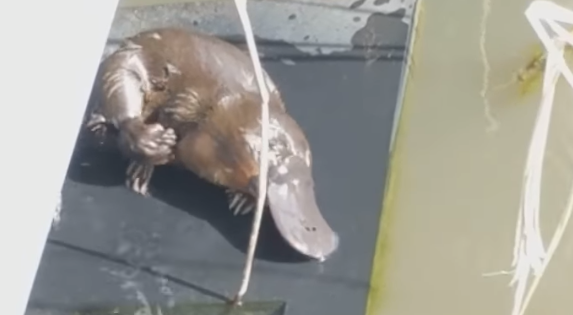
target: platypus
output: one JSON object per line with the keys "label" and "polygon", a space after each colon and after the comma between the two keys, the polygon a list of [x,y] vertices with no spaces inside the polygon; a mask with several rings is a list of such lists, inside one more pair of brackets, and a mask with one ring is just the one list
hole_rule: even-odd
{"label": "platypus", "polygon": [[[253,67],[248,55],[231,44],[216,37],[195,31],[172,28],[165,28],[145,31],[126,39],[121,47],[103,62],[102,103],[88,124],[92,127],[110,123],[120,130],[120,146],[125,154],[133,160],[127,172],[131,188],[145,194],[155,165],[170,163],[182,166],[208,181],[226,188],[232,212],[244,214],[253,211],[258,190],[259,150],[261,139],[261,99],[255,78]],[[269,172],[267,194],[267,204],[279,232],[292,247],[304,255],[323,261],[337,249],[339,239],[321,214],[316,202],[312,172],[312,156],[309,144],[300,126],[287,112],[279,90],[265,71],[265,81],[270,93]]]}

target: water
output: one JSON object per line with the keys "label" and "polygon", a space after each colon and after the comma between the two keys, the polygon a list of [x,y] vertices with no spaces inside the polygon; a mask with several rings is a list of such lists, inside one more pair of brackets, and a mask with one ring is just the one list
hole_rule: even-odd
{"label": "water", "polygon": [[[532,49],[539,41],[523,14],[530,1],[506,0],[466,1],[445,0],[421,2],[412,69],[408,83],[392,166],[391,191],[387,194],[383,224],[389,229],[378,250],[375,289],[370,301],[369,314],[409,315],[414,314],[510,314],[513,301],[509,275],[489,276],[483,274],[511,269],[512,256],[525,158],[540,97],[540,84],[535,85],[520,96],[518,85],[513,84],[504,89],[492,91],[493,87],[503,85],[532,58]],[[573,127],[571,123],[573,107],[568,101],[572,91],[561,79],[558,89],[546,155],[541,206],[541,227],[546,247],[564,208],[573,179]],[[568,229],[539,287],[526,314],[567,314],[573,303],[569,293],[573,288],[570,267],[573,256],[573,233]],[[488,87],[485,99],[482,95],[484,85]]]}

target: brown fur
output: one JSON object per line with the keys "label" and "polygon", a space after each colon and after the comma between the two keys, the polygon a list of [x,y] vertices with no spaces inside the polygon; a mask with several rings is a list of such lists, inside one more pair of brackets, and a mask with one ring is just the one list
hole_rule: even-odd
{"label": "brown fur", "polygon": [[[96,117],[95,122],[111,120],[121,129],[120,134],[120,145],[136,153],[127,172],[129,185],[135,191],[145,194],[155,165],[167,163],[178,164],[210,182],[226,187],[231,197],[252,198],[258,194],[259,156],[261,101],[250,58],[246,54],[230,44],[211,36],[185,30],[167,28],[143,32],[127,40],[122,49],[107,59],[106,66],[111,78],[119,73],[122,81],[107,78],[116,86],[108,86],[106,94],[113,94],[101,109],[105,117]],[[279,232],[299,252],[317,259],[324,259],[338,247],[338,237],[322,216],[316,202],[309,144],[299,125],[287,114],[279,92],[265,72],[265,80],[270,91],[269,113],[272,130],[269,136],[269,150],[273,158],[269,160],[269,182],[267,193],[267,201]],[[116,89],[118,82],[122,85]]]}
{"label": "brown fur", "polygon": [[[145,65],[152,63],[151,69],[160,69],[160,64],[171,64],[178,73],[171,73],[165,69],[163,78],[156,75],[164,87],[162,92],[153,94],[150,98],[156,98],[145,105],[145,116],[149,122],[157,122],[166,127],[173,128],[178,136],[178,143],[174,151],[175,157],[171,163],[179,164],[211,182],[240,191],[246,191],[251,180],[258,176],[259,166],[240,131],[258,131],[260,127],[260,99],[250,60],[246,55],[230,44],[215,38],[198,33],[174,29],[163,29],[157,31],[151,30],[130,38],[130,42],[145,49]],[[270,107],[272,116],[286,115],[285,107],[277,90],[272,89]],[[207,54],[216,54],[221,63],[213,65],[212,58]],[[300,140],[307,146],[305,136],[300,133]],[[171,42],[178,44],[173,45],[165,44]],[[152,73],[162,73],[158,70]],[[182,93],[188,97],[181,97]]]}

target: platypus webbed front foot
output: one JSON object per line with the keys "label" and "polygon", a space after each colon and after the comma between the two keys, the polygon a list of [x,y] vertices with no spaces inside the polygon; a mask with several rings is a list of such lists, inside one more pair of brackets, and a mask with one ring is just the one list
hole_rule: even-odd
{"label": "platypus webbed front foot", "polygon": [[155,166],[151,164],[147,164],[135,161],[131,161],[127,169],[126,174],[126,186],[131,190],[146,197],[149,196],[149,183],[153,174]]}
{"label": "platypus webbed front foot", "polygon": [[137,120],[133,120],[120,126],[119,146],[126,156],[134,160],[145,161],[150,164],[157,165],[166,164],[173,159],[173,147],[175,146],[177,138],[173,129],[165,129],[161,124],[145,124]]}

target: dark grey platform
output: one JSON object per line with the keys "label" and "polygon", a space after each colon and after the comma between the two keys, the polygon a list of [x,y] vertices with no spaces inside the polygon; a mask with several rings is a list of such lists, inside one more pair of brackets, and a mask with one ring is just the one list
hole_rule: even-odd
{"label": "dark grey platform", "polygon": [[[28,314],[135,314],[139,315],[200,314],[192,311],[192,304],[210,302],[222,303],[238,289],[252,216],[234,217],[228,210],[222,190],[205,183],[189,173],[168,167],[159,168],[151,187],[153,196],[147,199],[127,191],[122,182],[125,164],[116,151],[96,144],[85,134],[79,139],[63,192],[62,222],[50,234],[29,304]],[[292,251],[279,237],[272,222],[268,218],[264,221],[254,274],[246,301],[277,301],[267,305],[273,312],[253,312],[249,314],[282,314],[297,315],[333,314],[356,315],[364,313],[381,205],[390,136],[399,88],[409,26],[401,21],[402,15],[369,14],[366,25],[354,33],[352,46],[343,52],[309,55],[284,42],[261,40],[259,44],[264,53],[264,65],[282,91],[288,109],[306,132],[313,150],[317,198],[323,213],[341,238],[339,251],[323,264],[306,261]],[[126,24],[121,16],[129,16],[129,10],[119,13],[111,33],[124,35],[134,30],[122,32]],[[221,35],[242,40],[240,31],[233,33],[220,31]],[[178,24],[162,19],[160,25],[149,23],[139,28]],[[201,25],[190,20],[182,26]],[[201,314],[215,314],[206,307]],[[144,311],[147,304],[152,312]]]}

